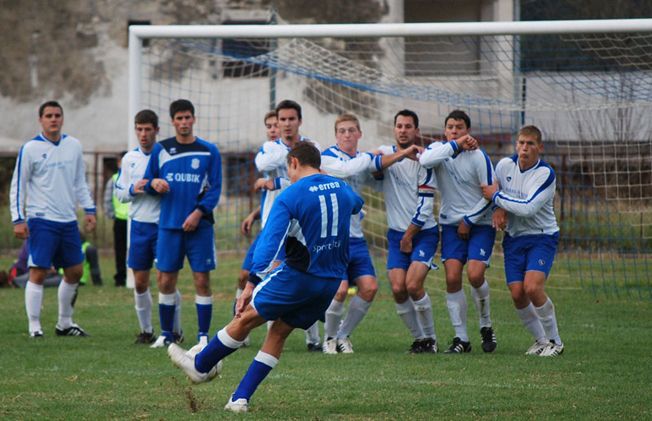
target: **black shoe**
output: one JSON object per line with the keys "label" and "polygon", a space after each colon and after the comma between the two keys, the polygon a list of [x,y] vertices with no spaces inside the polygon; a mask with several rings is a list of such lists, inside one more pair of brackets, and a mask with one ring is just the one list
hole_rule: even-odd
{"label": "black shoe", "polygon": [[423,347],[422,340],[416,339],[418,340],[414,340],[410,347],[408,351],[408,353],[413,354],[423,353],[424,352]]}
{"label": "black shoe", "polygon": [[152,333],[154,332],[140,332],[137,336],[135,342],[133,343],[138,344],[151,344],[157,340],[156,336]]}
{"label": "black shoe", "polygon": [[482,348],[484,352],[489,353],[493,352],[496,348],[497,344],[496,337],[492,327],[482,327],[480,332],[482,339]]}
{"label": "black shoe", "polygon": [[436,340],[433,338],[427,338],[422,340],[422,345],[423,351],[421,352],[428,353],[437,353],[438,351],[438,346]]}
{"label": "black shoe", "polygon": [[452,343],[449,348],[444,352],[447,354],[459,354],[471,352],[472,348],[470,342],[461,341],[460,337],[455,337]]}
{"label": "black shoe", "polygon": [[183,343],[184,339],[185,339],[183,331],[182,330],[179,332],[173,332],[174,343],[178,344]]}
{"label": "black shoe", "polygon": [[69,327],[64,329],[62,329],[57,326],[55,328],[55,332],[57,336],[80,336],[84,337],[89,336],[80,326],[74,323]]}
{"label": "black shoe", "polygon": [[322,345],[319,343],[309,343],[308,342],[307,347],[308,352],[322,352]]}

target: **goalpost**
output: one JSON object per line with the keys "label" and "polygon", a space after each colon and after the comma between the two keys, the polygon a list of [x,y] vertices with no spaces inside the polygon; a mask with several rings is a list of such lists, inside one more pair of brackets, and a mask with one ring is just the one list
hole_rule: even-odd
{"label": "goalpost", "polygon": [[[129,38],[129,144],[135,145],[132,118],[139,109],[151,108],[161,116],[161,137],[173,135],[167,116],[168,103],[179,98],[189,98],[197,108],[196,134],[217,144],[223,154],[224,188],[217,214],[216,237],[219,252],[243,253],[250,242],[239,234],[239,222],[259,201],[250,188],[256,176],[252,161],[264,138],[263,115],[282,99],[294,99],[304,107],[302,133],[325,147],[334,143],[334,119],[341,112],[352,112],[360,118],[363,134],[360,149],[364,151],[393,142],[392,117],[402,107],[417,111],[425,143],[442,138],[444,118],[452,109],[464,109],[472,119],[472,131],[494,162],[513,153],[513,136],[522,124],[535,124],[544,130],[545,160],[552,164],[557,174],[557,215],[562,232],[559,253],[551,277],[551,287],[585,287],[606,293],[652,298],[652,118],[652,19],[614,20],[387,24],[173,26],[131,26]],[[370,189],[365,194],[367,212],[365,228],[369,245],[382,255],[386,227],[382,197]],[[499,234],[488,276],[491,282],[503,282],[502,253]]]}

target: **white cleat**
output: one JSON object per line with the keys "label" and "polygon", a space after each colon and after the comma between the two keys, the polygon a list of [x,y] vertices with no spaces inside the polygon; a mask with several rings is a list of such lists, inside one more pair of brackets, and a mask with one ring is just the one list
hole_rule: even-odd
{"label": "white cleat", "polygon": [[549,346],[549,342],[545,342],[535,341],[533,345],[529,347],[527,351],[526,350],[525,355],[534,355],[536,356],[541,354],[543,350],[547,348]]}
{"label": "white cleat", "polygon": [[551,342],[543,349],[539,355],[539,356],[544,357],[554,357],[558,356],[562,354],[564,350],[564,346],[562,342],[562,344],[557,344],[553,341],[549,341]]}
{"label": "white cleat", "polygon": [[185,373],[193,383],[201,383],[210,381],[220,373],[222,368],[222,361],[219,361],[217,365],[211,368],[209,372],[205,373],[199,372],[195,367],[195,355],[188,355],[184,349],[175,344],[170,344],[167,351],[169,356],[173,363]]}
{"label": "white cleat", "polygon": [[350,354],[354,353],[354,351],[350,340],[347,336],[347,338],[341,339],[337,338],[337,351],[344,354]]}
{"label": "white cleat", "polygon": [[155,342],[149,346],[151,347],[149,348],[163,348],[167,346],[168,345],[166,342],[167,338],[163,335],[159,335]]}
{"label": "white cleat", "polygon": [[223,409],[236,413],[244,413],[248,411],[248,400],[244,398],[237,399],[236,401],[233,401],[231,396],[229,400]]}
{"label": "white cleat", "polygon": [[208,337],[206,336],[201,336],[199,342],[188,350],[186,353],[188,356],[193,357],[203,350],[207,345],[208,343]]}
{"label": "white cleat", "polygon": [[324,341],[322,350],[324,354],[333,355],[333,354],[337,354],[337,342],[335,338],[331,338]]}

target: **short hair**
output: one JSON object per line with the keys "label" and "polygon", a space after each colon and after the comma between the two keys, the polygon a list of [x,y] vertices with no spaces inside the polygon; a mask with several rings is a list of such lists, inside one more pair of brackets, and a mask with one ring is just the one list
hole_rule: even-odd
{"label": "short hair", "polygon": [[419,119],[417,115],[414,111],[408,109],[404,109],[398,112],[397,112],[395,116],[394,117],[394,126],[396,125],[396,121],[399,116],[410,117],[412,118],[415,126],[415,128],[419,128]]}
{"label": "short hair", "polygon": [[45,108],[48,107],[56,107],[60,109],[63,116],[63,110],[62,106],[56,101],[54,100],[50,100],[41,104],[38,109],[39,117],[40,118],[43,116]]}
{"label": "short hair", "polygon": [[465,122],[467,130],[471,128],[471,122],[470,118],[467,113],[461,110],[454,110],[449,113],[449,115],[445,118],[444,125],[445,127],[449,119],[459,120],[463,120]]}
{"label": "short hair", "polygon": [[334,128],[337,133],[337,127],[340,123],[349,121],[354,122],[358,130],[362,130],[360,128],[360,124],[358,119],[354,114],[350,113],[343,113],[338,116],[335,121]]}
{"label": "short hair", "polygon": [[542,134],[541,130],[537,127],[533,125],[528,125],[521,128],[518,133],[519,136],[524,135],[522,136],[527,136],[534,137],[534,139],[539,143],[543,142],[542,141]]}
{"label": "short hair", "polygon": [[313,143],[309,141],[301,141],[288,152],[287,159],[288,164],[292,157],[296,158],[302,166],[309,166],[318,170],[320,169],[321,163],[321,154],[319,150],[315,147]]}
{"label": "short hair", "polygon": [[194,117],[195,113],[195,109],[191,101],[184,99],[179,99],[174,101],[170,104],[170,108],[169,110],[171,119],[174,119],[174,117],[177,113],[186,111],[190,111],[191,115]]}
{"label": "short hair", "polygon": [[276,106],[275,111],[278,116],[280,110],[285,109],[294,109],[297,113],[299,121],[300,120],[302,120],[302,110],[300,105],[296,102],[292,100],[283,100]]}
{"label": "short hair", "polygon": [[138,112],[135,116],[134,120],[135,124],[151,124],[155,128],[159,127],[158,124],[158,118],[157,114],[153,111],[149,109],[145,109]]}
{"label": "short hair", "polygon": [[277,118],[277,112],[274,110],[270,110],[272,111],[267,112],[264,117],[263,122],[265,123],[268,119],[273,117],[276,118]]}

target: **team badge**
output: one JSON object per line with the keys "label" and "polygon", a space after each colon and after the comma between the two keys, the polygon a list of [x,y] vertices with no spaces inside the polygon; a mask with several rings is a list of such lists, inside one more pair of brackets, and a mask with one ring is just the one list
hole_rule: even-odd
{"label": "team badge", "polygon": [[506,180],[509,182],[510,182],[512,178],[513,177],[509,176],[505,178],[507,179]]}
{"label": "team badge", "polygon": [[200,164],[200,163],[199,159],[195,158],[191,160],[191,168],[194,169],[198,169]]}
{"label": "team badge", "polygon": [[540,266],[544,266],[545,265],[545,261],[543,259],[539,259],[538,262],[538,263]]}

